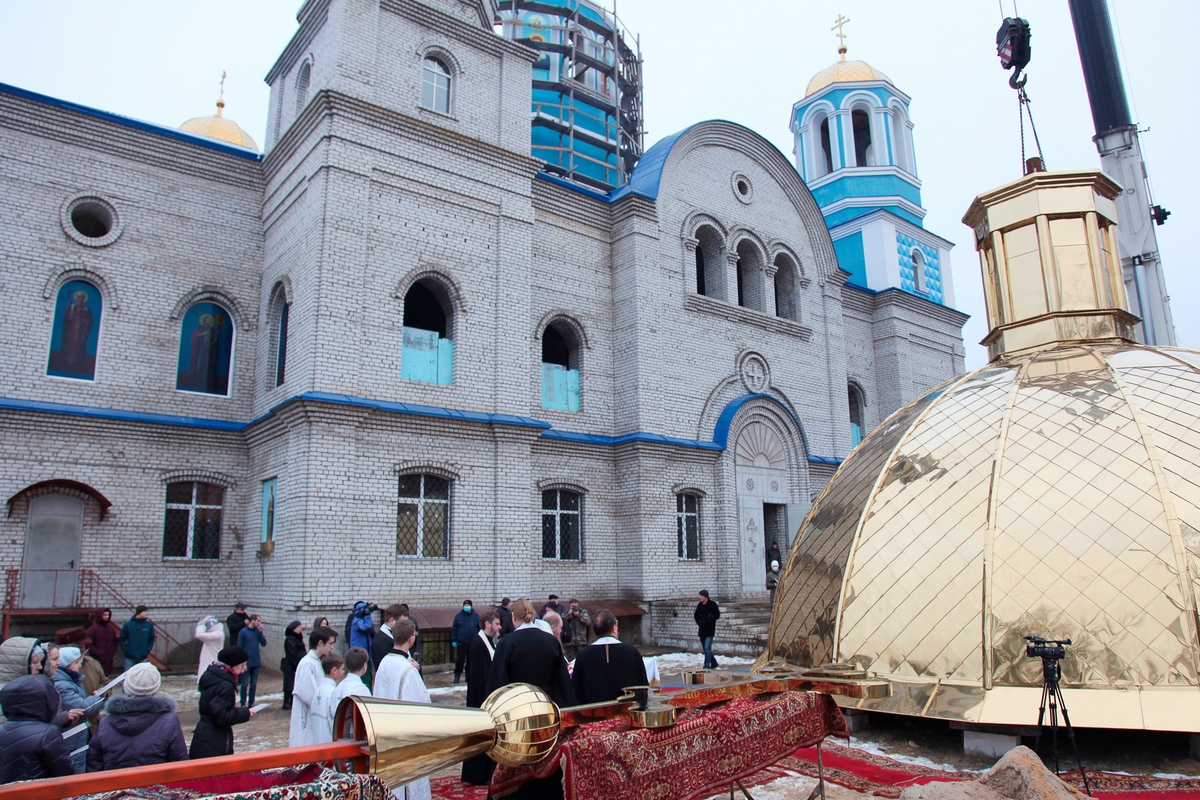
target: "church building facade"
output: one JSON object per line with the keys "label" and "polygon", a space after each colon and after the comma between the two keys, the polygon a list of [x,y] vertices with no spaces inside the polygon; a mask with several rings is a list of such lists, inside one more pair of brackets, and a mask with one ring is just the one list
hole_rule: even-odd
{"label": "church building facade", "polygon": [[[765,549],[775,540],[785,549],[810,503],[863,433],[915,395],[963,371],[962,314],[953,310],[947,244],[921,229],[911,144],[900,158],[885,115],[904,96],[882,78],[828,85],[867,93],[875,163],[858,163],[815,116],[796,116],[799,169],[759,134],[731,122],[700,122],[648,148],[628,178],[607,192],[552,173],[530,150],[531,74],[538,52],[496,33],[494,0],[310,0],[300,9],[298,30],[270,73],[271,111],[263,156],[248,137],[231,142],[221,114],[181,132],[0,85],[0,184],[4,189],[4,310],[0,420],[6,452],[0,479],[8,513],[0,522],[0,565],[9,571],[9,602],[31,610],[88,601],[144,603],[186,642],[195,620],[244,600],[271,625],[345,611],[358,599],[437,605],[548,593],[651,603],[708,589],[723,599],[763,593]],[[839,132],[860,123],[831,105],[818,110]]]}

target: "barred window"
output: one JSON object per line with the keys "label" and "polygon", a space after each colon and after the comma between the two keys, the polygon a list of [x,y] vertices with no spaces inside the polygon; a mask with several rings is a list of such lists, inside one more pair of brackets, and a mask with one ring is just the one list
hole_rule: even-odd
{"label": "barred window", "polygon": [[581,543],[582,499],[580,494],[564,489],[543,490],[542,497],[542,507],[543,559],[578,561],[582,559]]}
{"label": "barred window", "polygon": [[170,559],[218,560],[220,556],[220,541],[224,488],[217,485],[201,482],[178,482],[167,485],[162,558]]}
{"label": "barred window", "polygon": [[397,555],[427,558],[448,558],[450,481],[436,476],[425,474],[411,474],[399,476],[396,551]]}
{"label": "barred window", "polygon": [[700,500],[697,495],[689,493],[680,493],[676,495],[677,501],[677,546],[678,558],[682,560],[700,560]]}

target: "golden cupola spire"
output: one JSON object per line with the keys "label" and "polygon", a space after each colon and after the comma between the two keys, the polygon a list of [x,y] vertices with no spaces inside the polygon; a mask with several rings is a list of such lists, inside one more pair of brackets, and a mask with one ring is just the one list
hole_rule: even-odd
{"label": "golden cupola spire", "polygon": [[829,30],[838,32],[834,35],[839,39],[839,46],[837,51],[841,61],[846,61],[847,48],[845,44],[846,35],[843,30],[843,26],[851,20],[839,13],[838,17],[835,21],[835,25]]}
{"label": "golden cupola spire", "polygon": [[219,99],[216,104],[217,112],[214,116],[192,118],[179,125],[180,130],[215,139],[249,149],[257,151],[257,145],[251,136],[247,133],[235,122],[222,116],[225,107],[224,92],[226,74],[223,70],[220,85]]}
{"label": "golden cupola spire", "polygon": [[1065,342],[1116,340],[1135,341],[1134,327],[1139,319],[1128,311],[1116,240],[1117,211],[1114,201],[1122,189],[1099,170],[1031,172],[1020,179],[976,197],[962,221],[974,230],[983,276],[989,331],[982,343],[987,346],[991,360]]}

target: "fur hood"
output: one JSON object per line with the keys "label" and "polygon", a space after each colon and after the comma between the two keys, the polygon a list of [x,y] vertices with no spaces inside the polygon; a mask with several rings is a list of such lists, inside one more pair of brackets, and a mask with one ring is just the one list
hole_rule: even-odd
{"label": "fur hood", "polygon": [[118,695],[109,699],[106,706],[108,717],[114,729],[121,734],[128,737],[137,736],[154,724],[162,715],[176,713],[176,703],[172,698],[161,695],[140,696]]}

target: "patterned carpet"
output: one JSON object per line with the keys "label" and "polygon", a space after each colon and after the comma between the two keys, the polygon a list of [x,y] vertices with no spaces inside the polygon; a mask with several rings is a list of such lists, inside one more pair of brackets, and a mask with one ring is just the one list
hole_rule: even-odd
{"label": "patterned carpet", "polygon": [[[938,781],[974,780],[978,773],[945,771],[897,761],[827,741],[822,747],[825,778],[829,782],[878,797],[896,799],[907,786]],[[1089,771],[1088,776],[1093,796],[1110,800],[1200,800],[1200,779],[1172,779]],[[742,781],[748,787],[761,786],[783,777],[801,775],[817,778],[816,748],[803,748]],[[486,800],[486,787],[469,787],[451,776],[432,780],[434,797],[443,800]],[[1077,771],[1063,774],[1064,779],[1083,790],[1083,783]]]}

